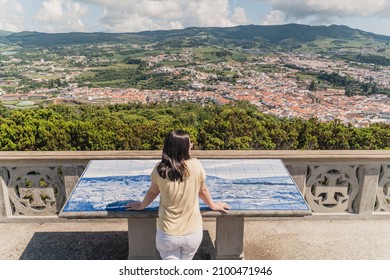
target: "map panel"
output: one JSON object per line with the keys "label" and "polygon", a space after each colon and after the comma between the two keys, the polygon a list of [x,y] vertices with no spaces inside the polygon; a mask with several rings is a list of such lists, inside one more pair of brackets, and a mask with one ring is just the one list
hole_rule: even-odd
{"label": "map panel", "polygon": [[[200,159],[207,175],[206,182],[214,201],[220,200],[230,204],[232,210],[309,210],[309,209],[298,188],[292,179],[282,161],[277,159]],[[125,205],[131,201],[141,201],[145,195],[150,185],[150,174],[159,160],[94,160],[90,162],[84,172],[65,205],[62,212],[116,211],[125,211]],[[159,196],[155,201],[144,210],[158,210],[159,202]],[[210,209],[199,199],[201,209],[206,210]]]}

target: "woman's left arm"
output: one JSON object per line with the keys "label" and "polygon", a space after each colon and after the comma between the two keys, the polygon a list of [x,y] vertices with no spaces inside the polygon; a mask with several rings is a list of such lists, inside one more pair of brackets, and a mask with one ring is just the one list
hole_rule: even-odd
{"label": "woman's left arm", "polygon": [[152,183],[147,192],[142,202],[131,202],[126,205],[126,208],[129,210],[141,210],[145,209],[148,205],[152,203],[154,199],[158,196],[160,192],[157,184],[153,183]]}
{"label": "woman's left arm", "polygon": [[199,193],[199,197],[208,205],[211,210],[215,211],[219,211],[224,213],[228,213],[228,211],[230,208],[230,206],[229,205],[225,203],[220,201],[216,202],[214,202],[206,185],[204,181],[201,183],[201,187]]}

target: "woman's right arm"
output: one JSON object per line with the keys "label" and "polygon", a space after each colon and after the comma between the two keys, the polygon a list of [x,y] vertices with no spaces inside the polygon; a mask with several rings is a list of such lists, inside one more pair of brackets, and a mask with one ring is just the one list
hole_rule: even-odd
{"label": "woman's right arm", "polygon": [[160,193],[158,185],[154,183],[152,183],[147,192],[142,202],[131,202],[126,205],[126,208],[129,210],[142,210],[146,208],[159,194]]}
{"label": "woman's right arm", "polygon": [[227,204],[223,202],[214,202],[208,189],[204,181],[203,181],[200,188],[199,197],[208,205],[211,210],[215,211],[219,211],[224,213],[228,213],[228,211],[226,210],[230,209],[230,206]]}

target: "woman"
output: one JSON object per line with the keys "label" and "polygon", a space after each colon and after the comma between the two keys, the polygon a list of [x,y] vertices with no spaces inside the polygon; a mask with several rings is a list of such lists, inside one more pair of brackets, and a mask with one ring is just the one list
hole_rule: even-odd
{"label": "woman", "polygon": [[206,176],[205,171],[199,160],[194,158],[190,158],[189,154],[191,147],[190,138],[187,132],[180,130],[173,130],[165,138],[161,162],[158,163],[151,174],[151,185],[142,202],[132,202],[127,205],[129,210],[144,210],[160,193],[159,217],[157,226],[156,241],[156,246],[162,259],[174,259],[191,260],[195,254],[202,240],[203,236],[202,219],[199,206],[198,196],[214,211],[220,211],[226,213],[230,206],[222,202],[214,202],[205,183]]}

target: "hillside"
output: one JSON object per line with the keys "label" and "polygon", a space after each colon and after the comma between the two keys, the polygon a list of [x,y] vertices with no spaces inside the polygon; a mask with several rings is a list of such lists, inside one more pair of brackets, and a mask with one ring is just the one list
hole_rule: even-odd
{"label": "hillside", "polygon": [[272,48],[278,45],[293,47],[302,44],[313,42],[320,40],[348,40],[386,42],[390,42],[390,36],[378,35],[345,26],[334,25],[328,26],[313,26],[293,24],[268,26],[250,25],[224,28],[210,27],[191,27],[179,30],[149,31],[134,33],[54,33],[24,32],[8,34],[0,31],[0,43],[13,44],[24,46],[53,46],[75,44],[112,43],[155,43],[178,46],[215,45],[232,45],[245,47],[249,48],[259,46]]}
{"label": "hillside", "polygon": [[11,34],[12,34],[12,32],[1,30],[0,31],[0,37],[3,36],[7,36]]}

